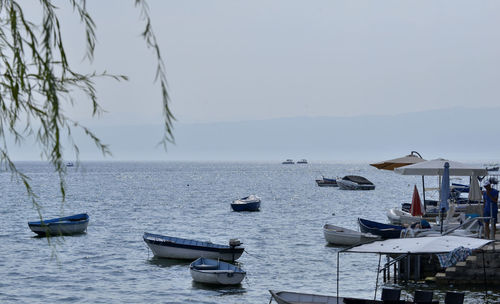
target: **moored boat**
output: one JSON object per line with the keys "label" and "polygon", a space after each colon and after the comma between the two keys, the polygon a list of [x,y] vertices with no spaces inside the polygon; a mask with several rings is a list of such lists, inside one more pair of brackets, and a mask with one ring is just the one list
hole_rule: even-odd
{"label": "moored boat", "polygon": [[242,254],[244,250],[239,240],[233,239],[229,240],[229,245],[214,244],[213,243],[167,236],[149,233],[145,232],[143,238],[156,257],[164,258],[179,259],[194,260],[198,258],[203,257],[214,259],[220,259],[228,261],[237,260]]}
{"label": "moored boat", "polygon": [[324,224],[323,231],[325,239],[328,243],[336,245],[349,246],[368,242],[380,239],[380,236],[376,236],[371,234],[363,233],[350,229],[344,228],[337,226],[329,224]]}
{"label": "moored boat", "polygon": [[333,304],[344,303],[344,299],[335,296],[331,296],[312,294],[294,292],[282,291],[278,291],[268,290],[271,294],[272,299],[273,299],[279,304],[312,304],[316,303],[327,304]]}
{"label": "moored boat", "polygon": [[322,177],[322,179],[317,179],[316,182],[319,187],[338,187],[338,185],[336,179],[334,179]]}
{"label": "moored boat", "polygon": [[337,179],[336,181],[340,189],[345,190],[374,190],[375,186],[372,182],[365,178],[361,176],[351,175],[347,175],[349,176],[346,176],[341,179]]}
{"label": "moored boat", "polygon": [[379,236],[384,239],[399,238],[404,227],[403,226],[386,224],[381,223],[360,218],[358,218],[358,222],[360,227],[361,232],[368,233]]}
{"label": "moored boat", "polygon": [[305,159],[299,159],[301,160],[297,161],[297,164],[308,164],[308,161]]}
{"label": "moored boat", "polygon": [[243,211],[259,211],[261,202],[261,198],[255,195],[251,195],[237,200],[234,200],[231,204],[231,206],[233,210],[238,212]]}
{"label": "moored boat", "polygon": [[412,216],[411,213],[395,208],[392,208],[387,211],[387,216],[391,224],[400,225],[409,225],[418,222],[423,218],[419,216]]}
{"label": "moored boat", "polygon": [[190,266],[190,273],[194,281],[199,283],[219,285],[237,285],[241,283],[247,273],[239,267],[228,263],[216,260],[201,257],[194,261]]}
{"label": "moored boat", "polygon": [[294,164],[296,163],[292,160],[294,159],[286,159],[286,160],[281,163],[284,164]]}
{"label": "moored boat", "polygon": [[45,236],[70,235],[85,233],[89,222],[89,216],[85,213],[70,216],[39,221],[28,222],[29,228],[38,235]]}

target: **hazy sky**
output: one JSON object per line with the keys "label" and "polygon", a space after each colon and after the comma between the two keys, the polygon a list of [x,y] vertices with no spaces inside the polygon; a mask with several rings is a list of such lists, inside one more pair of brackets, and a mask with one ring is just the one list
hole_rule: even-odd
{"label": "hazy sky", "polygon": [[[166,64],[173,111],[179,122],[199,122],[232,121],[301,116],[353,116],[371,114],[393,114],[461,106],[470,107],[497,106],[500,93],[500,1],[351,1],[293,1],[287,0],[245,1],[231,0],[169,1],[149,0],[153,24]],[[122,83],[105,80],[98,82],[99,97],[104,108],[109,112],[100,119],[99,124],[161,123],[161,102],[158,86],[153,85],[155,62],[151,51],[147,50],[140,36],[143,24],[140,20],[140,12],[131,1],[109,1],[88,1],[88,7],[97,24],[98,43],[93,68],[128,75],[131,81]],[[71,9],[62,7],[67,49],[77,65],[84,54],[83,32],[78,19]],[[90,113],[79,108],[75,113],[84,122]]]}

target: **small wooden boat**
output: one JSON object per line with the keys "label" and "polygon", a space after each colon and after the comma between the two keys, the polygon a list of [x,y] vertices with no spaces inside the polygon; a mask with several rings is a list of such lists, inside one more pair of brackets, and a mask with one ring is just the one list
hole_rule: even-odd
{"label": "small wooden boat", "polygon": [[360,227],[361,232],[368,233],[379,236],[384,239],[395,238],[399,238],[401,234],[402,229],[404,228],[403,226],[386,224],[381,223],[360,218],[358,218],[358,222]]}
{"label": "small wooden boat", "polygon": [[89,222],[89,216],[85,213],[64,217],[51,219],[49,220],[36,221],[28,222],[29,228],[38,235],[45,236],[69,235],[85,233]]}
{"label": "small wooden boat", "polygon": [[361,176],[351,175],[347,175],[349,176],[346,176],[341,179],[337,179],[336,181],[339,186],[340,189],[345,190],[374,190],[375,186],[372,182],[365,178]]}
{"label": "small wooden boat", "polygon": [[380,236],[364,233],[349,229],[329,224],[324,224],[323,231],[325,239],[328,243],[336,245],[349,246],[364,243],[370,242],[375,240],[380,239]]}
{"label": "small wooden boat", "polygon": [[419,216],[412,216],[411,213],[410,213],[396,208],[392,208],[387,212],[387,216],[391,224],[402,225],[410,225],[414,223],[419,222],[422,218]]}
{"label": "small wooden boat", "polygon": [[338,187],[337,180],[335,179],[328,178],[322,177],[322,179],[317,179],[316,182],[319,187]]}
{"label": "small wooden boat", "polygon": [[258,196],[254,195],[252,195],[236,200],[231,203],[231,206],[233,210],[238,212],[241,211],[259,211],[261,202],[261,200]]}
{"label": "small wooden boat", "polygon": [[241,283],[247,273],[241,269],[241,268],[231,264],[217,260],[209,259],[201,257],[194,261],[190,266],[190,273],[194,281],[199,283],[221,285],[237,285]]}
{"label": "small wooden boat", "polygon": [[312,294],[302,293],[283,291],[278,291],[268,290],[271,294],[272,299],[273,299],[279,304],[313,304],[317,303],[324,304],[337,304],[344,303],[344,299],[335,296],[331,296]]}
{"label": "small wooden boat", "polygon": [[233,239],[229,240],[229,245],[223,245],[193,240],[148,233],[146,232],[143,237],[144,241],[150,248],[156,257],[164,258],[179,259],[194,260],[203,257],[214,259],[220,259],[228,261],[233,261],[238,259],[242,254],[244,250],[239,240]]}

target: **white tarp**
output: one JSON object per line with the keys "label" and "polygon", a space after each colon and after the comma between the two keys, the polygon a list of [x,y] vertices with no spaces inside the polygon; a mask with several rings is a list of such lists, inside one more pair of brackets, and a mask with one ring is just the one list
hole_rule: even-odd
{"label": "white tarp", "polygon": [[444,169],[444,165],[447,161],[450,166],[449,168],[450,176],[470,176],[474,175],[479,176],[483,176],[489,174],[485,168],[475,165],[466,164],[454,161],[451,161],[439,158],[433,160],[421,162],[415,164],[397,168],[394,171],[397,173],[404,175],[418,175],[425,176],[438,175],[442,176]]}
{"label": "white tarp", "polygon": [[414,238],[392,239],[381,241],[377,241],[370,243],[361,245],[345,250],[345,252],[367,253],[390,254],[424,254],[447,253],[460,246],[474,250],[480,248],[494,240],[492,240],[455,236],[442,236],[438,237],[426,237]]}
{"label": "white tarp", "polygon": [[483,196],[482,193],[480,186],[479,187],[479,182],[476,176],[472,176],[471,179],[468,198],[470,202],[471,201],[481,202]]}

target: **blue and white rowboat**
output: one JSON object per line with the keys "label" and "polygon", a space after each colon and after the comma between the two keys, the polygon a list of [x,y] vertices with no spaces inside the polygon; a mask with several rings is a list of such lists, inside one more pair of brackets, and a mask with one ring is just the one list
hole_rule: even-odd
{"label": "blue and white rowboat", "polygon": [[370,233],[374,235],[377,235],[384,239],[396,238],[400,238],[401,231],[403,230],[403,226],[386,224],[368,220],[366,219],[358,218],[358,221],[361,232],[366,233]]}
{"label": "blue and white rowboat", "polygon": [[221,285],[237,285],[241,283],[247,273],[239,267],[228,263],[216,260],[204,258],[200,258],[193,262],[190,266],[190,273],[194,281],[199,283]]}
{"label": "blue and white rowboat", "polygon": [[215,243],[180,238],[148,233],[146,232],[143,237],[144,240],[156,257],[165,258],[178,259],[195,260],[201,257],[230,261],[237,260],[242,255],[244,248],[238,240],[231,239],[229,245],[213,244]]}
{"label": "blue and white rowboat", "polygon": [[31,230],[39,235],[44,236],[49,235],[47,236],[69,235],[82,233],[86,231],[89,221],[89,216],[85,213],[81,214],[78,214],[66,217],[56,218],[48,220],[36,221],[28,222],[29,227]]}

